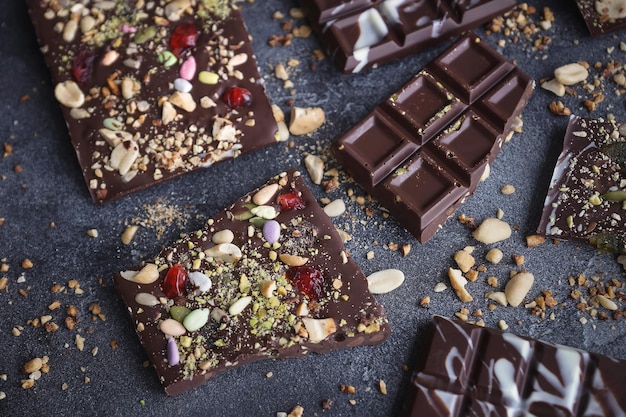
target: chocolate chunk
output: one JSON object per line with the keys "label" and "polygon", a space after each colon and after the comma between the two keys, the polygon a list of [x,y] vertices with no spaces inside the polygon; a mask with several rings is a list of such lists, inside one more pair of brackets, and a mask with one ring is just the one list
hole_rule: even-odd
{"label": "chocolate chunk", "polygon": [[476,1],[458,0],[381,0],[301,0],[303,5],[313,26],[336,64],[346,73],[358,72],[417,52],[468,30],[473,29],[512,8],[516,2],[512,0],[480,0]]}
{"label": "chocolate chunk", "polygon": [[589,242],[604,250],[612,252],[626,252],[625,238],[626,228],[626,218],[622,215],[626,193],[626,176],[623,169],[626,162],[626,131],[624,126],[614,121],[599,119],[593,119],[571,116],[566,132],[562,151],[557,161],[544,204],[544,208],[538,229],[538,233],[558,238]]}
{"label": "chocolate chunk", "polygon": [[598,36],[626,28],[626,3],[621,0],[576,0],[577,5],[589,31],[592,36]]}
{"label": "chocolate chunk", "polygon": [[66,2],[29,0],[29,9],[52,79],[85,180],[94,202],[104,203],[166,180],[275,143],[276,126],[245,26],[239,11],[228,0],[206,7],[207,2],[171,1],[158,8],[153,2],[92,2],[88,4],[74,0]]}
{"label": "chocolate chunk", "polygon": [[619,360],[569,347],[549,343],[533,339],[435,316],[432,321],[412,377],[408,393],[402,412],[403,416],[461,417],[468,416],[502,417],[523,415],[572,417],[577,416],[623,416],[626,412],[626,397],[623,392],[626,381],[626,361]]}
{"label": "chocolate chunk", "polygon": [[267,186],[245,196],[211,219],[202,230],[186,235],[162,252],[153,260],[114,276],[116,287],[127,306],[140,339],[167,393],[174,396],[194,387],[216,374],[247,363],[267,358],[297,357],[312,352],[325,353],[336,349],[382,343],[391,332],[383,309],[369,292],[366,278],[356,264],[346,253],[338,233],[329,217],[322,210],[298,173],[291,170],[271,179]]}
{"label": "chocolate chunk", "polygon": [[375,108],[373,112],[334,143],[333,150],[337,158],[360,185],[392,213],[397,220],[422,242],[429,240],[465,199],[475,191],[480,180],[512,131],[512,122],[518,117],[534,89],[534,81],[472,33],[468,33],[427,66],[398,92]]}

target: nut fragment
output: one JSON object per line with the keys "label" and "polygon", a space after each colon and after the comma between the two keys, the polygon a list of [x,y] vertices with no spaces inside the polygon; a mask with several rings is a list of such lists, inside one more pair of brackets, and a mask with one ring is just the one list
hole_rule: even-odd
{"label": "nut fragment", "polygon": [[43,362],[41,358],[34,358],[29,361],[23,366],[23,371],[28,374],[41,370],[42,366],[43,366]]}
{"label": "nut fragment", "polygon": [[57,84],[54,91],[55,97],[61,104],[65,106],[70,108],[74,108],[81,107],[85,101],[85,97],[82,91],[76,82],[69,80]]}
{"label": "nut fragment", "polygon": [[292,107],[289,128],[290,133],[294,135],[304,135],[312,132],[318,129],[325,121],[325,114],[323,109],[318,107],[310,108]]}
{"label": "nut fragment", "polygon": [[503,253],[501,250],[497,248],[492,248],[494,249],[489,250],[485,256],[486,260],[492,263],[493,264],[497,264],[501,261],[503,257]]}
{"label": "nut fragment", "polygon": [[289,266],[301,266],[307,263],[309,258],[283,253],[279,255],[279,259],[284,263]]}
{"label": "nut fragment", "polygon": [[541,87],[546,90],[551,92],[560,97],[564,96],[566,92],[566,89],[564,85],[557,80],[556,79],[552,79],[550,80],[545,82],[541,84]]}
{"label": "nut fragment", "polygon": [[256,192],[252,198],[253,203],[260,206],[269,203],[272,198],[276,193],[278,191],[279,185],[278,183],[274,183],[261,188],[257,193]]}
{"label": "nut fragment", "polygon": [[308,318],[302,318],[303,322],[309,337],[309,341],[313,343],[317,343],[325,339],[330,335],[336,332],[337,328],[335,322],[333,318],[318,319]]}
{"label": "nut fragment", "polygon": [[130,225],[125,228],[125,229],[121,235],[121,240],[124,245],[129,245],[132,241],[138,229],[138,225]]}
{"label": "nut fragment", "polygon": [[464,302],[469,302],[473,301],[473,297],[469,294],[465,288],[465,286],[468,282],[466,278],[462,276],[462,271],[458,269],[450,268],[448,270],[448,276],[450,280],[451,284],[460,300]]}
{"label": "nut fragment", "polygon": [[512,276],[506,285],[504,290],[507,300],[511,306],[516,307],[521,304],[524,299],[530,290],[534,282],[534,276],[532,273],[524,271],[525,272],[520,272]]}
{"label": "nut fragment", "polygon": [[554,70],[555,79],[560,83],[567,86],[575,84],[584,81],[588,76],[588,70],[582,65],[578,63],[573,63],[564,65]]}
{"label": "nut fragment", "polygon": [[159,277],[159,273],[158,268],[155,264],[149,263],[144,266],[140,271],[124,271],[119,273],[125,279],[142,284],[149,284],[155,282]]}
{"label": "nut fragment", "polygon": [[385,269],[372,273],[367,277],[368,287],[371,293],[376,294],[383,294],[392,291],[401,286],[404,281],[405,277],[404,273],[397,269]]}
{"label": "nut fragment", "polygon": [[228,262],[233,263],[239,261],[242,257],[242,253],[239,247],[231,243],[221,243],[204,251],[205,255]]}
{"label": "nut fragment", "polygon": [[345,213],[346,209],[345,202],[341,199],[336,199],[328,204],[323,208],[324,212],[330,217],[336,217],[340,216]]}
{"label": "nut fragment", "polygon": [[456,263],[459,268],[464,273],[468,272],[475,264],[475,260],[470,251],[465,249],[458,251],[454,254],[454,259]]}
{"label": "nut fragment", "polygon": [[304,161],[305,165],[313,183],[319,185],[323,179],[324,169],[324,163],[322,159],[318,156],[310,154],[305,157]]}
{"label": "nut fragment", "polygon": [[483,243],[488,244],[495,243],[506,239],[510,237],[512,232],[511,227],[505,222],[496,218],[486,218],[481,224],[472,234],[475,239]]}

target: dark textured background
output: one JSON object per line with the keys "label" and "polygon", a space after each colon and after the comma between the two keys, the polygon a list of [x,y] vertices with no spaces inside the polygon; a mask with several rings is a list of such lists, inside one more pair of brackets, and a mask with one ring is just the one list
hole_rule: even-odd
{"label": "dark textured background", "polygon": [[[174,399],[165,396],[152,368],[143,366],[146,358],[134,332],[133,325],[113,287],[111,275],[152,256],[181,232],[197,229],[205,219],[282,170],[294,165],[303,168],[302,160],[307,151],[325,155],[329,144],[439,54],[450,42],[395,63],[357,75],[341,75],[328,59],[317,63],[312,72],[312,50],[320,47],[315,37],[294,40],[292,47],[267,47],[270,35],[284,33],[272,15],[278,9],[287,15],[295,0],[259,0],[242,6],[271,101],[288,110],[288,99],[300,106],[322,106],[329,121],[310,137],[292,138],[294,147],[281,143],[264,150],[185,177],[101,207],[91,202],[72,148],[23,1],[5,0],[0,8],[0,144],[11,144],[13,152],[0,160],[0,262],[8,265],[8,290],[0,293],[0,389],[7,397],[0,401],[1,416],[151,416],[155,415],[208,416],[271,416],[301,404],[307,416],[392,416],[398,414],[410,374],[402,368],[416,357],[421,335],[432,314],[451,316],[463,306],[450,289],[436,295],[432,290],[437,282],[444,281],[455,251],[472,244],[480,264],[489,248],[471,239],[468,229],[451,218],[428,244],[420,244],[391,219],[384,219],[377,204],[368,202],[375,214],[366,218],[363,208],[346,198],[348,187],[363,195],[357,185],[347,183],[328,196],[319,185],[311,187],[318,197],[342,198],[348,202],[348,214],[334,222],[354,236],[347,246],[366,274],[385,268],[403,269],[407,279],[401,288],[376,298],[385,305],[394,332],[384,344],[291,360],[264,361],[219,375],[201,387]],[[566,276],[582,274],[623,280],[621,270],[613,255],[602,254],[587,246],[564,242],[529,249],[523,239],[536,228],[554,162],[560,151],[567,118],[550,114],[547,106],[556,97],[538,87],[524,113],[524,131],[507,144],[492,167],[492,175],[458,211],[481,220],[503,209],[505,221],[517,226],[512,238],[498,245],[505,253],[505,259],[467,287],[476,300],[466,306],[472,311],[482,309],[486,324],[494,327],[501,318],[510,325],[510,331],[626,359],[626,322],[601,321],[575,309]],[[533,3],[539,9],[548,5],[557,17],[552,29],[541,33],[553,39],[546,51],[534,52],[528,39],[513,43],[503,36],[488,36],[483,39],[495,46],[500,38],[508,40],[501,52],[537,80],[550,76],[554,68],[573,61],[626,61],[626,54],[617,47],[625,32],[591,39],[573,1],[556,0]],[[485,276],[496,275],[502,285],[514,266],[509,258],[512,253],[525,255],[525,267],[537,277],[528,299],[549,288],[560,303],[542,320],[522,307],[487,309]],[[159,235],[156,228],[164,222],[141,228],[131,246],[122,246],[119,236],[126,224],[148,217],[145,205],[172,207],[188,217],[184,222],[173,223]],[[21,389],[22,365],[33,357],[49,356],[50,370],[29,390]],[[592,115],[601,117],[613,112],[617,119],[626,120],[624,101],[615,94],[615,84],[607,81],[605,91],[606,99]],[[296,57],[302,62],[290,75],[296,92],[285,89],[273,75],[273,66]],[[581,95],[562,98],[575,114],[590,116],[581,101],[589,95],[579,85],[574,88]],[[48,314],[62,327],[54,334],[27,324],[30,320]],[[72,332],[64,328],[65,307],[72,304],[80,310],[79,323]],[[54,282],[67,286],[69,279],[77,279],[85,293],[77,296],[72,289],[54,295],[50,290]],[[385,248],[388,242],[413,245],[408,257]],[[96,302],[107,319],[92,321],[88,306]],[[508,197],[499,192],[503,184],[513,184],[518,191]],[[356,386],[355,396],[339,392],[340,383]],[[74,341],[76,333],[86,337],[84,352],[77,349]],[[429,310],[419,306],[419,300],[429,294],[432,299]],[[377,384],[382,378],[388,386],[388,395],[379,394]],[[19,266],[24,258],[32,259],[35,267],[26,270]],[[328,398],[334,401],[331,411],[324,411],[320,404]],[[59,299],[63,308],[50,312],[46,306]],[[88,228],[100,231],[97,239],[86,236]],[[12,336],[12,328],[24,327],[19,337]],[[367,251],[374,251],[374,259],[366,260]],[[579,321],[582,316],[590,321],[584,325]]]}

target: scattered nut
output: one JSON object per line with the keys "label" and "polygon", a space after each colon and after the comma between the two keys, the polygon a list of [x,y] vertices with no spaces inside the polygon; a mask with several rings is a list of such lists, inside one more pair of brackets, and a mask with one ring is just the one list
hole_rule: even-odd
{"label": "scattered nut", "polygon": [[289,128],[290,133],[294,135],[304,135],[312,132],[318,129],[325,121],[325,114],[323,109],[318,107],[312,108],[308,108],[292,107],[291,112],[291,116]]}
{"label": "scattered nut", "polygon": [[468,282],[466,278],[462,276],[462,271],[454,268],[448,268],[448,276],[450,280],[451,284],[454,289],[456,294],[462,302],[469,302],[473,301],[473,297],[469,294],[465,288],[465,286]]}
{"label": "scattered nut", "polygon": [[401,286],[404,281],[405,277],[404,273],[397,269],[385,269],[372,273],[367,277],[368,287],[371,293],[376,294],[383,294],[392,291]]}
{"label": "scattered nut", "polygon": [[560,83],[566,86],[575,84],[583,81],[587,78],[589,74],[587,69],[582,65],[578,63],[572,63],[570,64],[564,65],[554,70],[555,79]]}
{"label": "scattered nut", "polygon": [[323,179],[324,171],[324,163],[322,159],[318,156],[312,154],[308,154],[304,159],[305,165],[313,183],[319,185]]}
{"label": "scattered nut", "polygon": [[505,294],[507,300],[511,306],[516,307],[521,304],[524,299],[530,290],[534,282],[534,276],[531,272],[520,272],[512,276],[505,287]]}
{"label": "scattered nut", "polygon": [[472,234],[475,239],[483,243],[488,244],[495,243],[509,238],[512,232],[511,227],[505,222],[496,218],[486,218],[481,224]]}

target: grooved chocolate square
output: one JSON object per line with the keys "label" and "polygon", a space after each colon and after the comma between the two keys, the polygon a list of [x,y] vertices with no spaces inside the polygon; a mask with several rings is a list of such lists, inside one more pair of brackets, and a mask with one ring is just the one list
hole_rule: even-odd
{"label": "grooved chocolate square", "polygon": [[333,151],[338,160],[362,187],[375,198],[410,232],[422,242],[429,240],[466,198],[474,193],[480,181],[512,131],[513,120],[519,116],[534,88],[534,81],[474,34],[467,33],[388,99],[376,107],[371,114],[335,141]]}

